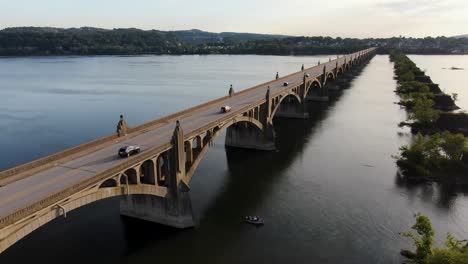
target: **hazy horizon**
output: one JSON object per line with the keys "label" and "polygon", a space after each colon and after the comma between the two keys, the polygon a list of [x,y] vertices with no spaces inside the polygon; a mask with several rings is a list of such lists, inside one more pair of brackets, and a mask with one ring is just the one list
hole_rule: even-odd
{"label": "hazy horizon", "polygon": [[146,30],[154,29],[164,31],[199,29],[210,32],[234,32],[299,36],[321,36],[363,38],[383,38],[403,36],[408,37],[445,36],[449,37],[467,34],[466,27],[468,23],[468,2],[453,0],[415,0],[411,1],[397,0],[356,0],[352,1],[336,0],[332,6],[327,2],[311,0],[295,0],[289,1],[269,0],[259,0],[255,1],[239,0],[235,2],[217,2],[213,0],[202,0],[195,2],[175,0],[169,2],[144,0],[127,1],[121,0],[102,0],[98,1],[83,0],[78,3],[67,0],[45,0],[40,2],[29,0],[6,1],[0,0],[0,28],[31,26],[38,27],[77,28],[86,26],[109,29],[118,28],[136,28]]}
{"label": "hazy horizon", "polygon": [[398,37],[411,38],[415,38],[434,37],[432,38],[441,37],[457,37],[465,35],[468,35],[468,34],[462,34],[450,36],[445,35],[433,36],[425,36],[419,37],[399,35],[392,36],[386,37],[374,37],[370,36],[366,37],[352,37],[340,36],[318,35],[302,35],[280,34],[273,33],[255,32],[228,31],[218,31],[218,32],[195,28],[179,29],[173,29],[163,30],[156,28],[146,29],[130,27],[106,28],[86,25],[82,26],[70,27],[41,26],[22,25],[16,26],[0,28],[0,30],[11,28],[26,28],[30,27],[37,28],[46,28],[67,29],[90,28],[102,29],[106,30],[123,29],[135,29],[140,30],[149,31],[153,30],[166,32],[173,31],[186,31],[197,30],[210,33],[217,33],[215,34],[225,33],[251,34],[272,35],[280,35],[290,37],[330,37],[335,38],[339,37],[344,38],[355,38],[359,39],[376,38],[387,38]]}

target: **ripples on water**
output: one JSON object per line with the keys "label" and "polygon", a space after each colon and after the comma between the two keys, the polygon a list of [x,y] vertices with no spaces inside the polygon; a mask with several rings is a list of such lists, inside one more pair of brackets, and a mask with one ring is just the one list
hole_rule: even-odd
{"label": "ripples on water", "polygon": [[[93,263],[98,260],[110,263],[152,263],[159,261],[206,263],[400,263],[399,249],[411,244],[397,233],[409,229],[413,222],[413,214],[420,211],[430,217],[437,231],[437,241],[441,243],[447,230],[467,239],[468,200],[464,189],[434,184],[412,185],[396,177],[396,168],[391,156],[412,137],[396,125],[406,117],[406,112],[394,104],[398,99],[393,92],[396,84],[393,78],[392,65],[386,56],[376,56],[336,99],[325,105],[309,105],[310,120],[275,120],[279,152],[260,152],[237,150],[225,150],[222,136],[217,140],[200,166],[191,184],[193,203],[198,223],[197,228],[180,231],[146,222],[119,218],[118,199],[102,201],[72,212],[67,219],[58,219],[30,235],[0,256],[1,263],[29,263],[33,261],[56,263]],[[245,88],[271,79],[278,70],[282,75],[298,70],[303,62],[308,66],[328,59],[322,57],[224,56],[145,56],[139,57],[20,58],[0,59],[0,96],[6,99],[0,109],[0,145],[11,150],[11,154],[1,159],[0,168],[6,168],[113,132],[119,114],[123,112],[133,126],[226,94],[229,84],[233,83],[235,89]],[[260,214],[266,219],[266,226],[257,229],[242,223],[239,218],[248,214]],[[435,82],[443,82],[429,72]]]}

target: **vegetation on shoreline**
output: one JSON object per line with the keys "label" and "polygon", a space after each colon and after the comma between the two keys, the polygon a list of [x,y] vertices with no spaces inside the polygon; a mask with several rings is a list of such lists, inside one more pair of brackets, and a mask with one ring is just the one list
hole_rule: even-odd
{"label": "vegetation on shoreline", "polygon": [[345,54],[371,47],[379,47],[380,53],[388,53],[390,49],[400,47],[406,52],[425,54],[468,54],[468,38],[450,38],[442,37],[430,38],[376,38],[359,39],[355,38],[307,37],[295,37],[276,35],[225,32],[221,33],[213,33],[196,30],[169,31],[130,29],[115,29],[111,30],[87,27],[63,29],[59,28],[19,27],[0,30],[0,56],[68,55],[130,55],[153,54],[249,54],[274,55]]}
{"label": "vegetation on shoreline", "polygon": [[437,133],[431,136],[425,136],[418,134],[410,146],[401,146],[399,155],[395,157],[397,160],[397,164],[405,176],[428,179],[451,180],[449,176],[459,176],[460,180],[464,181],[468,180],[468,147],[465,145],[468,139],[461,134],[454,134],[446,131],[441,134]]}
{"label": "vegetation on shoreline", "polygon": [[[453,110],[459,108],[455,105],[456,95],[449,96],[443,93],[438,86],[406,56],[402,52],[391,51],[390,58],[394,63],[395,72],[398,83],[396,91],[400,96],[401,100],[399,104],[405,107],[409,113],[407,121],[400,124],[400,126],[408,125],[417,136],[411,144],[400,148],[400,153],[395,157],[397,164],[404,176],[417,179],[448,180],[459,179],[463,181],[468,180],[468,150],[465,145],[466,139],[462,133],[452,133],[454,129],[446,127],[439,120],[442,114],[446,120],[448,116],[441,110]],[[463,113],[457,115],[467,115]]]}
{"label": "vegetation on shoreline", "polygon": [[407,232],[401,233],[402,236],[410,238],[413,242],[416,249],[414,252],[403,248],[400,253],[405,259],[405,263],[428,264],[468,264],[468,240],[457,240],[452,234],[448,233],[445,243],[446,248],[434,248],[434,237],[435,233],[430,220],[428,217],[419,213],[415,216],[416,222],[412,227],[415,232]]}
{"label": "vegetation on shoreline", "polygon": [[441,114],[441,110],[448,111],[458,109],[455,103],[457,96],[456,94],[451,96],[443,93],[441,89],[422,71],[402,52],[392,51],[390,54],[390,58],[394,65],[395,72],[398,83],[396,91],[401,97],[399,104],[405,107],[410,113],[407,122],[400,123],[403,125],[409,125],[413,132],[433,133],[438,132],[445,128],[439,127],[437,122]]}

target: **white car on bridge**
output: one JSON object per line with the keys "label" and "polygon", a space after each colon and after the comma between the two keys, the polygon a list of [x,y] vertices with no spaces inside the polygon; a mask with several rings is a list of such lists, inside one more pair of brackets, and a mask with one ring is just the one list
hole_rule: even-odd
{"label": "white car on bridge", "polygon": [[221,111],[222,113],[226,113],[231,111],[231,107],[227,105],[226,106],[222,106],[221,109]]}

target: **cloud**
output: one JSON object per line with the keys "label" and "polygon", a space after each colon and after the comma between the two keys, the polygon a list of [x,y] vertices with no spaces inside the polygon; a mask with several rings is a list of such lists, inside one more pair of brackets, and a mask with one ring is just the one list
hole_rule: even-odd
{"label": "cloud", "polygon": [[378,3],[375,5],[376,7],[382,9],[395,13],[431,13],[436,12],[445,13],[452,10],[456,9],[460,7],[459,1],[447,0],[414,0],[410,1],[404,0],[392,0]]}

